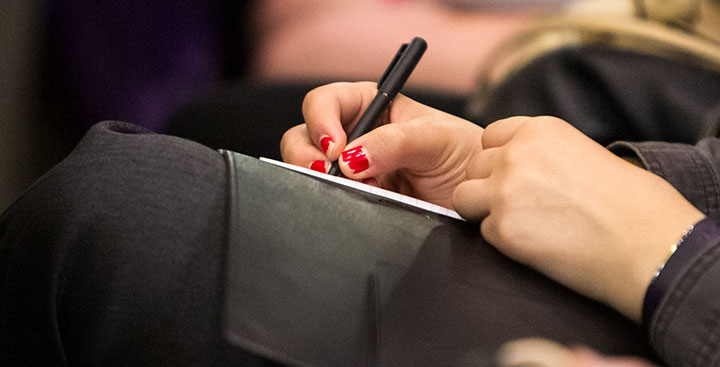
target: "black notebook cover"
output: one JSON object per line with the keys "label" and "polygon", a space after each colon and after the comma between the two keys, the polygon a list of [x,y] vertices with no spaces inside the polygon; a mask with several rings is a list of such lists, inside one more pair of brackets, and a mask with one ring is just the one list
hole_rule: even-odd
{"label": "black notebook cover", "polygon": [[649,350],[638,327],[609,308],[580,296],[534,271],[503,256],[481,238],[477,225],[390,203],[369,194],[341,187],[245,156],[225,151],[229,169],[230,193],[228,228],[228,257],[223,327],[226,339],[234,345],[288,365],[301,366],[487,366],[497,347],[507,340],[529,336],[547,337],[567,344],[584,344],[608,353],[629,353],[649,356]]}

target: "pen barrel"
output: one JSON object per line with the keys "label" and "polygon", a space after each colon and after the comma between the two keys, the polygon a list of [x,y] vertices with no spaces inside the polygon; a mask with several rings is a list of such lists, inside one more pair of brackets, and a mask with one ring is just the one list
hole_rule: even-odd
{"label": "pen barrel", "polygon": [[388,68],[384,73],[378,83],[378,89],[382,92],[386,92],[393,98],[400,90],[409,78],[412,72],[416,67],[427,48],[427,44],[422,38],[416,37],[408,44],[402,46]]}
{"label": "pen barrel", "polygon": [[391,102],[394,97],[384,92],[378,92],[378,93],[367,108],[347,138],[347,144],[359,137],[369,132],[374,129],[380,118]]}

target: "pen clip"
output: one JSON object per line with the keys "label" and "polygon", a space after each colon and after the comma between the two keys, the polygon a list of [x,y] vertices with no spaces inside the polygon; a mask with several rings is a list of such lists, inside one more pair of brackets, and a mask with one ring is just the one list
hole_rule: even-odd
{"label": "pen clip", "polygon": [[382,86],[397,64],[402,55],[403,55],[409,44],[404,42],[400,47],[393,59],[384,72],[378,82],[377,85],[378,90],[382,89]]}

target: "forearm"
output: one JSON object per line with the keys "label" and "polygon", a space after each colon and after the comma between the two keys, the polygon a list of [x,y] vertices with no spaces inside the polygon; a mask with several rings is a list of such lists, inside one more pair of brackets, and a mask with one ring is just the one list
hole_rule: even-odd
{"label": "forearm", "polygon": [[702,140],[696,145],[692,145],[658,142],[645,142],[641,143],[619,142],[610,145],[609,149],[619,156],[628,157],[639,160],[645,168],[666,180],[682,194],[694,206],[707,215],[711,215],[720,212],[720,185],[717,180],[720,175],[720,139],[714,138],[707,138]]}
{"label": "forearm", "polygon": [[716,216],[701,221],[674,254],[670,257],[657,278],[651,284],[645,296],[643,306],[643,323],[652,344],[658,353],[671,366],[707,366],[720,364],[720,333],[716,326],[720,320],[720,304],[716,296],[720,291],[720,225],[716,215],[719,210],[718,162],[720,162],[720,140],[708,137],[694,146],[659,142],[633,143],[622,142],[611,145],[610,149],[619,155],[636,159],[646,168],[671,183],[684,197],[705,214]]}

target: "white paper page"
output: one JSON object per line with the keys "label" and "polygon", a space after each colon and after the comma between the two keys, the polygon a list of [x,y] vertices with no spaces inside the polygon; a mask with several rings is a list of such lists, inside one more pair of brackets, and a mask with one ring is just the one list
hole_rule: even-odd
{"label": "white paper page", "polygon": [[344,178],[326,174],[302,167],[278,161],[268,158],[261,157],[260,160],[269,163],[302,173],[338,184],[357,190],[365,192],[394,201],[418,208],[437,214],[460,220],[464,220],[457,212],[428,202],[387,190]]}

